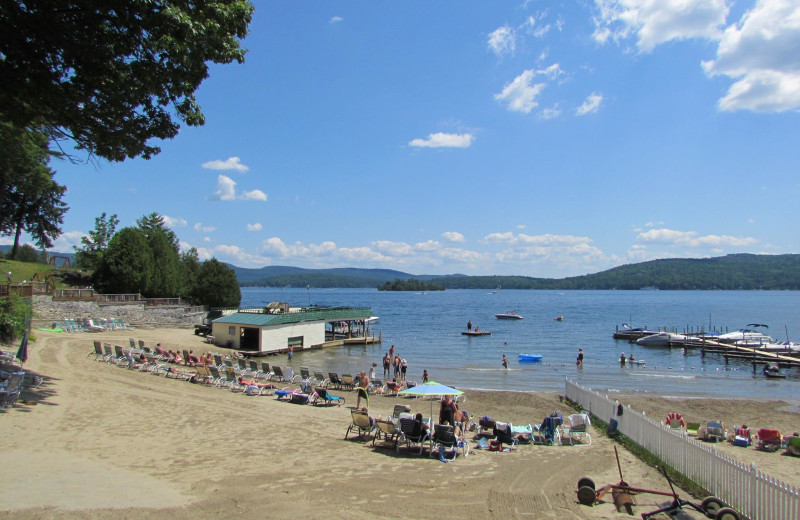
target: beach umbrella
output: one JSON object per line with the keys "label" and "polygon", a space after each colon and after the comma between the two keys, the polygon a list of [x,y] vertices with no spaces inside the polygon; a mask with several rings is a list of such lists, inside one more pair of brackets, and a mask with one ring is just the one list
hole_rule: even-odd
{"label": "beach umbrella", "polygon": [[[419,385],[399,391],[397,395],[429,396],[443,396],[447,395],[454,396],[462,395],[463,392],[454,388],[432,381],[430,381]],[[433,400],[431,400],[431,418],[433,418]]]}
{"label": "beach umbrella", "polygon": [[28,330],[26,329],[23,336],[20,346],[16,354],[16,358],[20,360],[21,364],[23,364],[27,361],[28,357],[28,352],[27,348],[28,344]]}

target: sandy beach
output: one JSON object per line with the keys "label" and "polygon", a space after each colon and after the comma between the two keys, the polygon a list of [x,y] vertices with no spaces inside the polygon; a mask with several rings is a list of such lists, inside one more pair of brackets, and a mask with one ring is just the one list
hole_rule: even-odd
{"label": "sandy beach", "polygon": [[[520,446],[508,453],[476,451],[445,465],[437,459],[382,447],[354,437],[343,439],[350,421],[350,408],[293,405],[267,396],[250,396],[94,362],[92,340],[127,346],[129,336],[148,344],[205,352],[211,347],[186,329],[159,328],[89,334],[62,334],[38,331],[24,368],[46,378],[41,387],[24,392],[20,406],[0,411],[0,433],[4,444],[0,462],[0,513],[18,518],[252,518],[272,516],[311,518],[443,518],[465,514],[479,518],[616,518],[621,516],[610,502],[589,507],[578,504],[575,492],[577,479],[588,475],[599,485],[619,481],[613,448],[616,443],[593,429],[591,446]],[[723,420],[727,425],[747,423],[755,430],[767,426],[788,433],[800,429],[796,403],[694,399],[674,400],[631,396],[620,399],[656,419],[678,411],[691,421]],[[485,415],[516,424],[538,423],[555,410],[572,413],[558,398],[564,388],[554,388],[552,393],[469,391],[462,407],[477,417]],[[722,444],[718,447],[793,485],[800,485],[800,459]],[[638,487],[665,490],[669,488],[658,472],[620,448],[620,460],[626,481]],[[415,411],[430,414],[430,401],[400,398],[371,396],[370,416],[389,415],[397,402],[409,403]],[[639,495],[635,514],[655,509],[661,501],[656,495]],[[335,392],[355,404],[355,392]],[[300,352],[292,364],[303,364]]]}

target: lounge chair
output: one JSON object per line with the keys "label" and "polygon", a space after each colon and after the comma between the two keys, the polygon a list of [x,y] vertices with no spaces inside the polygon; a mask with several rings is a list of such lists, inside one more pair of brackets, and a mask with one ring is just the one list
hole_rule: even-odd
{"label": "lounge chair", "polygon": [[699,429],[700,429],[701,423],[697,422],[687,422],[686,425],[685,432],[687,436],[693,436],[697,437]]}
{"label": "lounge chair", "polygon": [[313,404],[315,405],[323,403],[327,405],[332,404],[336,404],[341,407],[345,402],[345,397],[335,396],[329,393],[326,388],[320,387],[315,387],[314,391],[316,395],[313,400]]}
{"label": "lounge chair", "polygon": [[425,447],[430,438],[430,433],[426,429],[421,432],[416,430],[416,422],[412,414],[402,413],[398,420],[399,427],[401,434],[398,440],[397,450],[399,453],[400,444],[404,444],[408,447],[414,449],[419,448],[418,454],[421,455]]}
{"label": "lounge chair", "polygon": [[402,432],[398,428],[395,421],[379,419],[375,421],[376,431],[373,440],[373,447],[376,441],[382,438],[385,442],[394,442],[394,448],[397,450],[398,440]]}
{"label": "lounge chair", "polygon": [[800,436],[794,435],[787,439],[786,444],[786,454],[796,456],[800,456]]}
{"label": "lounge chair", "polygon": [[561,434],[557,418],[553,416],[549,416],[544,418],[543,422],[536,428],[538,435],[534,435],[534,443],[541,444],[553,445],[557,443],[561,444]]}
{"label": "lounge chair", "polygon": [[243,358],[238,358],[237,361],[238,368],[237,369],[237,375],[244,376],[251,374],[251,370],[247,363],[247,361]]}
{"label": "lounge chair", "polygon": [[341,382],[342,388],[346,389],[351,390],[355,388],[355,382],[354,377],[350,374],[342,374],[341,378]]}
{"label": "lounge chair", "polygon": [[98,340],[93,341],[94,349],[87,357],[94,355],[95,357],[95,361],[105,361],[106,354],[103,352],[102,343]]}
{"label": "lounge chair", "polygon": [[397,421],[402,413],[409,414],[411,411],[411,406],[406,404],[395,404],[392,413],[389,418],[392,420]]}
{"label": "lounge chair", "polygon": [[719,421],[709,421],[705,429],[703,440],[710,442],[720,442],[725,440],[725,431],[723,423]]}
{"label": "lounge chair", "polygon": [[292,392],[289,399],[290,402],[296,404],[308,404],[310,399],[311,399],[311,395],[307,393],[300,391],[302,392]]}
{"label": "lounge chair", "polygon": [[270,368],[270,364],[262,361],[261,364],[261,376],[265,379],[270,380],[274,374],[273,370]]}
{"label": "lounge chair", "polygon": [[344,438],[346,441],[351,431],[357,430],[359,438],[363,438],[366,434],[367,440],[369,440],[369,435],[374,431],[375,427],[369,417],[367,412],[359,409],[353,409],[351,412],[351,424],[349,425]]}
{"label": "lounge chair", "polygon": [[329,379],[324,376],[323,372],[319,371],[314,371],[314,377],[316,380],[316,385],[319,387],[323,388],[327,388],[329,381],[330,383]]}
{"label": "lounge chair", "polygon": [[761,428],[757,433],[759,440],[756,446],[756,449],[768,452],[774,452],[780,449],[782,445],[782,438],[780,433],[778,430]]}
{"label": "lounge chair", "polygon": [[18,372],[10,372],[6,387],[0,394],[0,408],[4,408],[16,405],[17,402],[22,389],[25,376],[25,372],[20,371]]}
{"label": "lounge chair", "polygon": [[752,438],[750,429],[745,424],[736,428],[734,434],[731,436],[730,441],[734,446],[745,447],[749,447],[752,443]]}
{"label": "lounge chair", "polygon": [[263,375],[262,371],[259,369],[258,364],[255,360],[249,360],[248,363],[249,370],[251,374],[254,378],[258,378],[259,376]]}
{"label": "lounge chair", "polygon": [[343,385],[342,381],[338,374],[333,372],[329,372],[329,378],[328,378],[331,385],[335,385],[334,386],[335,389],[340,389],[344,386]]}
{"label": "lounge chair", "polygon": [[[457,456],[460,447],[464,456],[468,455],[469,451],[469,446],[466,440],[458,438],[454,432],[454,428],[450,425],[434,424],[434,430],[431,439],[431,456],[439,455],[440,459],[444,461],[449,460],[454,460]],[[448,452],[451,456],[448,459]]]}
{"label": "lounge chair", "polygon": [[[576,440],[582,444],[591,445],[591,438],[587,431],[588,427],[592,424],[587,413],[586,413],[568,415],[568,425],[564,428],[564,432],[572,446]],[[562,444],[564,439],[562,438]]]}
{"label": "lounge chair", "polygon": [[91,332],[101,332],[106,330],[105,327],[99,325],[94,323],[93,318],[92,320],[91,318],[86,320],[86,324],[85,325],[86,329],[90,331]]}
{"label": "lounge chair", "polygon": [[276,395],[277,400],[284,400],[291,401],[291,395],[295,393],[301,393],[300,389],[292,390],[287,387],[283,387],[285,388],[279,389],[274,391],[274,395]]}

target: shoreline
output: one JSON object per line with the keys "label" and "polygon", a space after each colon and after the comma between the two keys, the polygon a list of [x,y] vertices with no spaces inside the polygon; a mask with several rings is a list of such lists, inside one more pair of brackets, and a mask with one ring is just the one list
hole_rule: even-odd
{"label": "shoreline", "polygon": [[[519,446],[510,453],[474,452],[444,465],[438,459],[380,447],[385,442],[362,442],[353,435],[344,441],[356,392],[332,391],[347,398],[346,407],[299,406],[265,396],[253,397],[95,362],[89,355],[93,339],[127,344],[128,336],[174,349],[176,344],[200,352],[213,349],[183,329],[160,328],[92,334],[37,333],[24,368],[47,378],[39,388],[26,392],[23,399],[36,403],[0,412],[7,449],[0,453],[0,464],[18,469],[0,474],[0,508],[21,519],[51,517],[65,511],[76,518],[219,518],[233,511],[245,517],[270,514],[325,518],[439,518],[451,514],[454,502],[483,517],[527,515],[576,519],[617,517],[612,504],[578,505],[574,490],[578,478],[589,475],[599,484],[619,481],[613,450],[617,444],[592,427],[590,446]],[[754,426],[776,427],[789,434],[797,421],[797,411],[781,411],[794,403],[781,401],[708,399],[676,400],[650,396],[630,396],[620,401],[657,418],[677,410],[690,420],[703,416],[728,422],[743,418]],[[463,407],[476,418],[484,415],[515,424],[536,424],[556,409],[567,415],[572,410],[558,400],[563,391],[546,392],[466,389]],[[720,443],[716,447],[796,487],[800,482],[796,459]],[[662,476],[622,448],[619,457],[627,480],[649,489],[663,489],[666,484]],[[437,405],[427,400],[370,396],[370,415],[386,417],[400,401],[427,415]],[[387,512],[385,497],[414,503],[413,509]],[[655,509],[657,497],[638,497],[637,514]]]}

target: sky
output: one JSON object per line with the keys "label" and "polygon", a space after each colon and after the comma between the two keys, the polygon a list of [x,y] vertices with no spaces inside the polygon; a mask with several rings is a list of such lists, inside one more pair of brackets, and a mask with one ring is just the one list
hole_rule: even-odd
{"label": "sky", "polygon": [[394,269],[414,274],[517,275],[555,278],[598,272],[618,265],[671,257],[701,258],[736,253],[799,253],[800,141],[800,4],[795,0],[530,0],[354,1],[256,0],[244,64],[213,65],[197,96],[207,120],[203,127],[183,127],[155,158],[118,163],[53,161],[57,182],[67,186],[64,232],[50,251],[71,252],[102,212],[119,215],[120,229],[153,212],[163,216],[185,248],[196,247],[200,256],[252,268],[278,264],[309,268],[352,267]]}

